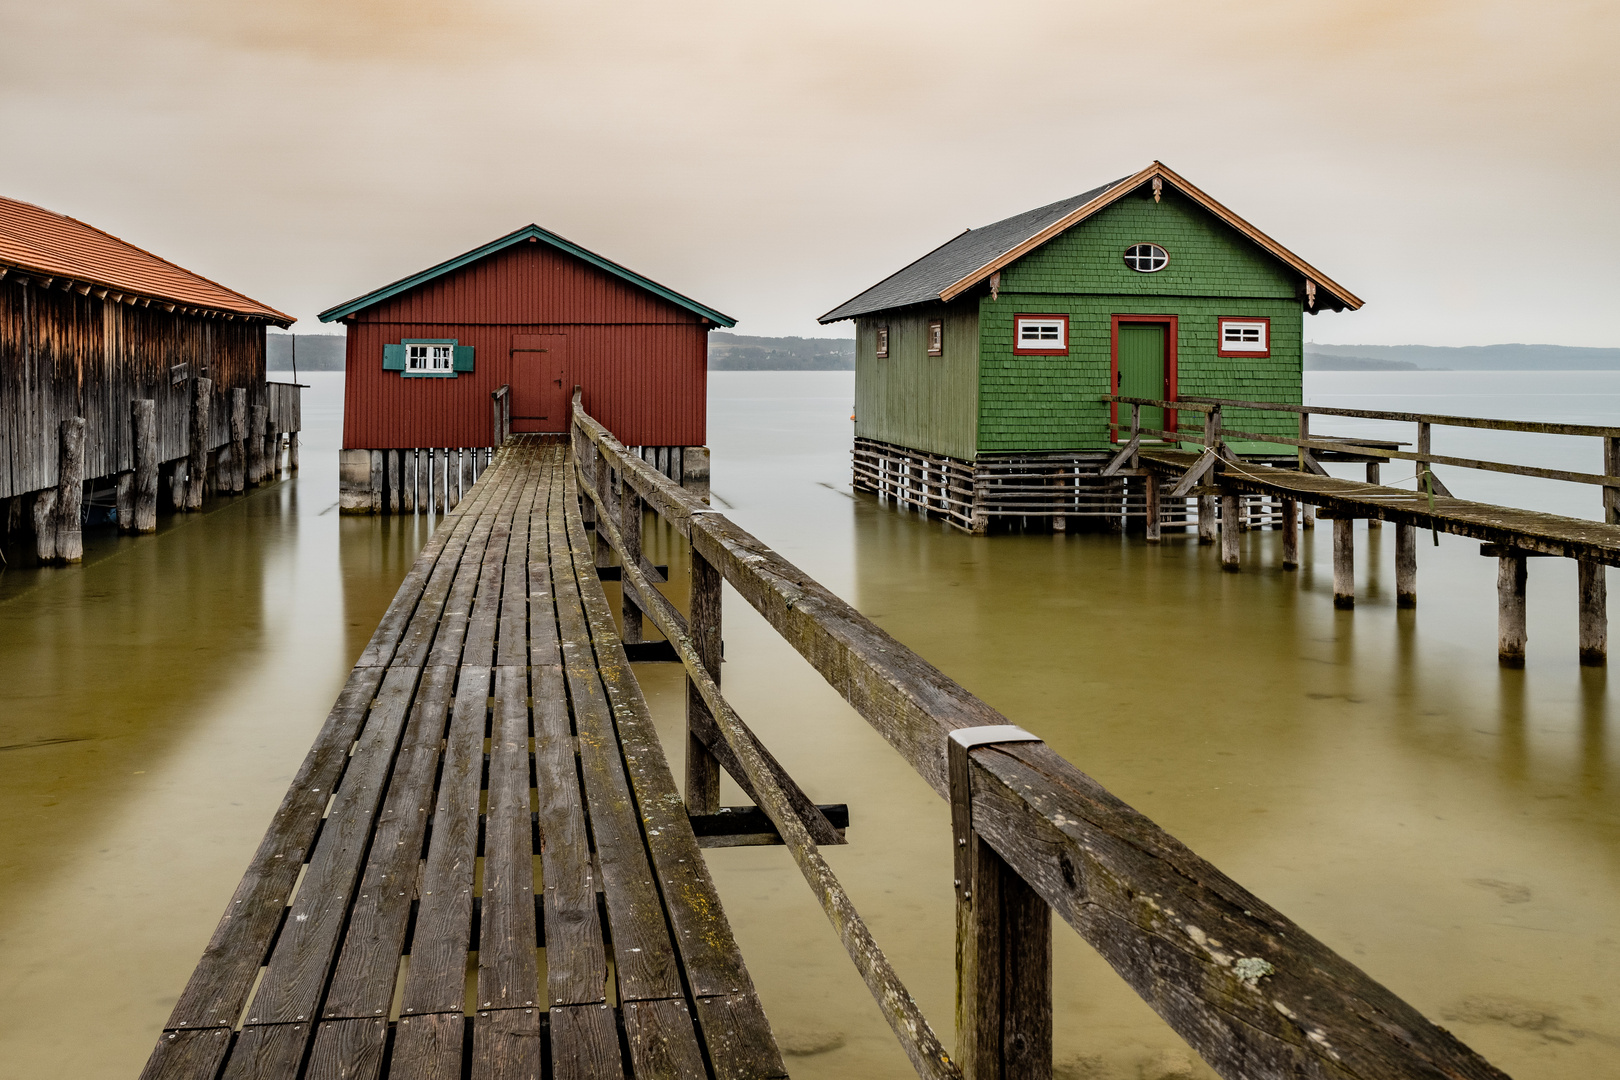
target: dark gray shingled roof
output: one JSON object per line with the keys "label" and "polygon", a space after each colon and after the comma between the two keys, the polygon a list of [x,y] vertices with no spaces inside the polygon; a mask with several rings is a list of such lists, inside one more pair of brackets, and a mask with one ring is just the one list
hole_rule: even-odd
{"label": "dark gray shingled roof", "polygon": [[822,324],[938,299],[941,292],[974,270],[990,262],[1120,183],[1122,178],[1089,191],[976,229],[971,228],[818,319]]}

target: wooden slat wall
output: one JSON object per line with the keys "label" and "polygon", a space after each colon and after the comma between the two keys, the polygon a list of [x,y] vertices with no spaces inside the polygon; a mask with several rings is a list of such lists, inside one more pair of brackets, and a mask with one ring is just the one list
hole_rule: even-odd
{"label": "wooden slat wall", "polygon": [[[65,417],[82,416],[86,419],[85,477],[100,478],[134,467],[129,402],[143,397],[156,400],[158,453],[163,462],[185,457],[188,449],[188,385],[173,380],[173,365],[185,363],[187,375],[205,375],[215,382],[210,448],[228,442],[228,390],[246,387],[250,404],[265,404],[265,323],[173,314],[156,307],[140,308],[10,277],[0,282],[0,499],[42,489],[56,484],[58,425]],[[297,391],[279,391],[282,411],[297,420]]]}

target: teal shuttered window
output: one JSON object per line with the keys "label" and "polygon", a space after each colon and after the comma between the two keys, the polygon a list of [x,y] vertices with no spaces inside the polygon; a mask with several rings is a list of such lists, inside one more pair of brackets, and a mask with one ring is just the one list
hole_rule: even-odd
{"label": "teal shuttered window", "polygon": [[459,345],[456,339],[405,339],[399,344],[384,344],[383,367],[384,371],[397,371],[404,377],[426,377],[455,378],[460,373],[474,371],[474,347]]}
{"label": "teal shuttered window", "polygon": [[383,370],[404,372],[406,363],[406,348],[404,344],[384,344]]}
{"label": "teal shuttered window", "polygon": [[453,347],[454,357],[453,370],[457,373],[474,371],[474,346],[462,346],[458,344]]}

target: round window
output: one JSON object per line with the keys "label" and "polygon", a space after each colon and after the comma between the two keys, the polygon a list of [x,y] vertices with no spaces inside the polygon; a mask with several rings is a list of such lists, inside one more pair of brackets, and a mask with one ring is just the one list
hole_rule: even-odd
{"label": "round window", "polygon": [[1129,247],[1124,254],[1124,260],[1127,266],[1136,271],[1147,273],[1156,272],[1162,269],[1168,264],[1169,258],[1167,252],[1157,244],[1141,243]]}

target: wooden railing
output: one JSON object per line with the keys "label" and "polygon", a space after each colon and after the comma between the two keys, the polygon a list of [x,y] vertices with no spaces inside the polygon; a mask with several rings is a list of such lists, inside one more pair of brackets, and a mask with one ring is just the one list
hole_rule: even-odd
{"label": "wooden railing", "polygon": [[[1145,436],[1182,442],[1200,441],[1212,452],[1229,439],[1268,443],[1296,448],[1300,469],[1323,473],[1315,458],[1318,453],[1374,454],[1382,458],[1411,461],[1417,464],[1418,491],[1445,496],[1452,494],[1432,471],[1435,464],[1498,473],[1602,486],[1604,518],[1609,524],[1620,523],[1620,427],[1311,406],[1195,396],[1171,401],[1114,395],[1106,400],[1131,406],[1133,439]],[[1437,454],[1432,451],[1432,429],[1437,426],[1524,433],[1592,437],[1602,439],[1603,473],[1591,473]],[[1399,450],[1399,444],[1340,437],[1313,436],[1309,428],[1312,414],[1416,424],[1416,450]],[[1300,419],[1297,438],[1225,428],[1220,416],[1225,409],[1294,414]],[[1140,409],[1146,407],[1203,411],[1206,421],[1199,440],[1190,433],[1140,428]]]}
{"label": "wooden railing", "polygon": [[499,448],[511,433],[511,406],[510,385],[506,384],[491,392],[493,417],[492,424],[492,446]]}
{"label": "wooden railing", "polygon": [[[648,615],[677,649],[698,700],[688,713],[688,810],[710,812],[719,762],[756,798],[786,843],[920,1076],[931,1078],[1051,1077],[1051,911],[1056,911],[1224,1078],[1254,1080],[1317,1078],[1500,1080],[1505,1075],[1420,1013],[908,649],[766,545],[637,458],[581,408],[576,390],[571,431],[579,487],[595,514],[597,536],[619,556],[627,603]],[[948,1053],[889,964],[817,849],[830,828],[801,797],[718,690],[719,586],[723,577],[951,804],[956,856],[958,995],[955,1056]],[[650,509],[691,544],[693,593],[688,620],[657,592],[639,544],[643,509]]]}

